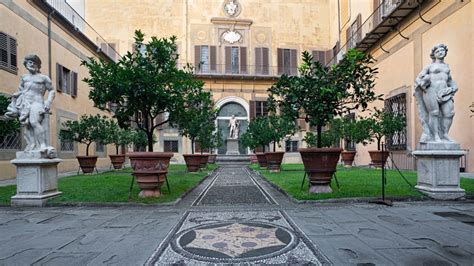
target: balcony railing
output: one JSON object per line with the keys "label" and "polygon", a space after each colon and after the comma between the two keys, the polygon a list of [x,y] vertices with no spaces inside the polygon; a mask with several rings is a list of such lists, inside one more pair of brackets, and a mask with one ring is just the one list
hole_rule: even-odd
{"label": "balcony railing", "polygon": [[80,32],[96,45],[99,51],[101,51],[114,61],[117,61],[120,57],[117,51],[93,28],[82,18],[80,14],[73,9],[65,0],[41,0],[44,2],[60,14],[60,16],[72,25],[76,31]]}
{"label": "balcony railing", "polygon": [[298,75],[298,67],[292,67],[264,66],[248,65],[241,65],[233,67],[225,64],[217,64],[211,66],[206,64],[202,64],[195,67],[194,73],[199,76],[219,77],[232,78],[232,77],[239,78],[257,78],[270,79],[275,78],[283,74],[294,75]]}
{"label": "balcony railing", "polygon": [[365,52],[376,44],[382,37],[396,29],[402,37],[406,38],[401,32],[399,27],[402,21],[414,11],[420,8],[425,3],[430,1],[424,0],[383,0],[379,6],[374,11],[364,22],[361,26],[356,29],[348,38],[346,42],[328,64],[335,64],[339,62],[347,51],[352,48]]}

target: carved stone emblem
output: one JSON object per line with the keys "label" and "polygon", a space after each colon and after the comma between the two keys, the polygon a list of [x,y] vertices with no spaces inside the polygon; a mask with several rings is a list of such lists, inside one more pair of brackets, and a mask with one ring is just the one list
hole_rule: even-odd
{"label": "carved stone emblem", "polygon": [[241,10],[241,6],[240,3],[237,2],[237,0],[225,0],[224,3],[223,8],[226,15],[230,17],[236,17],[240,14]]}
{"label": "carved stone emblem", "polygon": [[238,32],[234,30],[226,30],[222,35],[222,39],[226,42],[232,44],[240,41],[242,37],[242,35]]}

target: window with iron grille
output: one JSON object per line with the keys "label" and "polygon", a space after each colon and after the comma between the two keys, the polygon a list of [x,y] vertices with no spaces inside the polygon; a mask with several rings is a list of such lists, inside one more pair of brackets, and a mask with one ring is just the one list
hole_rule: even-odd
{"label": "window with iron grille", "polygon": [[178,147],[178,140],[164,140],[164,152],[179,152]]}
{"label": "window with iron grille", "polygon": [[5,136],[1,135],[0,136],[0,150],[20,150],[21,148],[21,134],[19,130],[17,133],[6,135]]}
{"label": "window with iron grille", "polygon": [[0,32],[0,69],[3,69],[14,74],[17,74],[18,70],[17,63],[17,43],[16,39],[2,32]]}
{"label": "window with iron grille", "polygon": [[298,152],[298,141],[288,140],[285,143],[285,151],[288,152]]}
{"label": "window with iron grille", "polygon": [[[356,149],[356,145],[354,141],[348,141],[350,142],[344,141],[344,147],[346,151],[355,151]],[[355,113],[351,113],[347,115],[348,118],[353,121],[355,120]]]}
{"label": "window with iron grille", "polygon": [[99,143],[97,142],[95,146],[96,150],[97,153],[101,153],[105,152],[105,145],[101,143]]}
{"label": "window with iron grille", "polygon": [[[389,98],[384,101],[385,111],[388,112],[398,114],[403,116],[406,124],[406,93],[402,93]],[[401,130],[390,136],[386,136],[386,142],[388,149],[393,150],[407,150],[407,131],[406,127]]]}
{"label": "window with iron grille", "polygon": [[74,150],[74,142],[70,140],[60,140],[60,151],[71,152],[75,151]]}

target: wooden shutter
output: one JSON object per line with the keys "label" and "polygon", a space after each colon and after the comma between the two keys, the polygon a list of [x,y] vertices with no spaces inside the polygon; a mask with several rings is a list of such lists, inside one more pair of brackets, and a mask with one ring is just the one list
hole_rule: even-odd
{"label": "wooden shutter", "polygon": [[63,68],[58,62],[56,65],[56,90],[60,92],[62,92],[63,74],[62,72]]}
{"label": "wooden shutter", "polygon": [[197,72],[201,72],[200,71],[201,66],[200,65],[201,61],[200,63],[201,53],[201,46],[198,45],[194,47],[195,49],[194,53],[195,57],[195,68]]}
{"label": "wooden shutter", "polygon": [[249,113],[250,120],[253,120],[256,116],[256,102],[251,100],[250,102],[249,100],[250,110],[250,115]]}
{"label": "wooden shutter", "polygon": [[269,73],[269,49],[267,48],[262,48],[262,74],[264,74],[268,75]]}
{"label": "wooden shutter", "polygon": [[297,74],[297,50],[295,49],[291,49],[290,52],[290,74],[295,75]]}
{"label": "wooden shutter", "polygon": [[350,43],[351,39],[351,35],[350,31],[351,27],[349,25],[346,30],[346,42],[348,47],[347,48],[349,49],[354,48],[350,45],[351,41]]}
{"label": "wooden shutter", "polygon": [[285,49],[279,48],[277,50],[277,57],[278,63],[277,61],[278,69],[278,73],[279,75],[283,74],[283,68],[284,70],[283,61],[284,54],[283,56],[284,50]]}
{"label": "wooden shutter", "polygon": [[379,6],[379,0],[373,0],[373,11],[374,9],[373,18],[373,28],[375,28],[381,21]]}
{"label": "wooden shutter", "polygon": [[217,64],[216,46],[210,46],[210,71],[212,72],[216,72],[217,70]]}
{"label": "wooden shutter", "polygon": [[77,94],[78,78],[78,74],[76,72],[72,72],[71,70],[72,76],[72,83],[71,96],[75,98],[76,96],[77,98]]}
{"label": "wooden shutter", "polygon": [[230,73],[232,72],[231,55],[231,47],[225,47],[225,71],[226,73]]}
{"label": "wooden shutter", "polygon": [[356,30],[357,39],[356,44],[360,42],[362,39],[362,29],[361,27],[362,23],[361,14],[359,13],[356,19],[356,24],[357,30],[356,28],[357,32]]}
{"label": "wooden shutter", "polygon": [[108,52],[109,58],[110,56],[113,60],[114,62],[116,59],[116,44],[114,43],[109,43],[109,46],[112,48],[108,50],[109,54]]}
{"label": "wooden shutter", "polygon": [[262,48],[255,48],[255,73],[258,74],[262,74]]}
{"label": "wooden shutter", "polygon": [[9,42],[9,56],[10,62],[9,66],[12,71],[16,71],[17,69],[17,51],[16,53],[17,47],[17,43],[15,38],[10,37],[8,38]]}
{"label": "wooden shutter", "polygon": [[324,67],[326,59],[326,55],[325,51],[317,50],[313,50],[312,53],[313,57],[313,61],[318,62],[320,62]]}
{"label": "wooden shutter", "polygon": [[9,55],[8,38],[6,34],[2,32],[0,32],[0,65],[4,67],[8,67],[9,66],[8,61]]}
{"label": "wooden shutter", "polygon": [[243,74],[247,73],[247,48],[245,47],[240,47],[240,73],[244,73]]}
{"label": "wooden shutter", "polygon": [[325,57],[324,64],[325,66],[328,65],[333,57],[333,55],[332,57],[333,53],[332,49],[330,50],[325,51]]}

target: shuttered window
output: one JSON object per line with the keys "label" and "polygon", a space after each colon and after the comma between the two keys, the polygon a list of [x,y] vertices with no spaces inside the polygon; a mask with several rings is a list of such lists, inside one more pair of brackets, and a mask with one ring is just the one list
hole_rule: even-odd
{"label": "shuttered window", "polygon": [[296,75],[297,73],[297,50],[295,49],[288,49],[278,48],[277,52],[278,62],[278,74],[280,75],[284,74],[291,75]]}
{"label": "shuttered window", "polygon": [[257,47],[259,48],[255,48],[255,74],[262,75],[268,75],[269,73],[269,49],[264,47]]}
{"label": "shuttered window", "polygon": [[17,43],[16,39],[2,32],[0,32],[0,68],[5,70],[14,74],[17,74],[18,70],[17,63]]}
{"label": "shuttered window", "polygon": [[355,21],[352,24],[346,31],[347,40],[349,49],[355,48],[358,42],[360,42],[362,38],[362,32],[361,25],[362,23],[361,14],[358,14]]}
{"label": "shuttered window", "polygon": [[197,45],[196,47],[195,45],[195,68],[197,73],[209,73],[216,72],[217,70],[217,64],[216,66],[217,59],[216,46],[201,45]]}
{"label": "shuttered window", "polygon": [[319,50],[314,50],[312,51],[313,61],[316,61],[321,63],[321,65],[325,66],[329,64],[330,61],[333,57],[333,51],[332,49],[330,50],[325,50],[327,51]]}
{"label": "shuttered window", "polygon": [[77,97],[78,78],[78,74],[57,63],[56,66],[57,73],[56,74],[57,79],[56,83],[56,87],[57,91],[70,95],[73,97]]}
{"label": "shuttered window", "polygon": [[254,119],[255,117],[264,116],[268,116],[268,110],[267,101],[250,101],[250,119]]}
{"label": "shuttered window", "polygon": [[245,47],[229,46],[225,48],[225,71],[226,73],[235,74],[247,74],[248,70],[247,55],[247,48]]}

